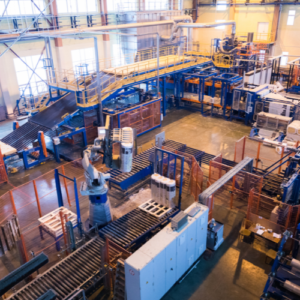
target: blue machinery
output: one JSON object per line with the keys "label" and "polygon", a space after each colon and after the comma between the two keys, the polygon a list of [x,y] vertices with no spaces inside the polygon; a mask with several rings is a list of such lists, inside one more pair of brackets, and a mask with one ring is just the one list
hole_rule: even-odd
{"label": "blue machinery", "polygon": [[58,172],[58,169],[55,169],[54,172],[56,188],[57,193],[58,205],[60,207],[64,206],[62,192],[60,181],[60,176],[64,178],[73,182],[75,198],[76,208],[77,220],[77,224],[79,231],[79,232],[82,236],[83,231],[82,224],[80,208],[78,192],[77,185],[77,181],[75,177],[73,179],[65,175]]}
{"label": "blue machinery", "polygon": [[233,92],[232,107],[230,117],[231,121],[233,119],[244,120],[245,124],[247,125],[251,124],[254,120],[255,105],[256,101],[260,100],[262,97],[261,95],[268,90],[268,85],[263,85],[261,86],[250,86],[247,88],[235,88]]}
{"label": "blue machinery", "polygon": [[[46,146],[44,137],[44,133],[40,131],[39,133],[38,131],[38,140],[39,146],[31,148],[32,149],[24,150],[22,151],[22,155],[25,169],[28,169],[37,165],[49,159],[48,156],[46,149]],[[35,160],[29,163],[28,156],[31,155],[35,154],[36,152],[37,156],[35,156]]]}
{"label": "blue machinery", "polygon": [[82,134],[83,143],[84,147],[86,147],[88,143],[87,142],[86,129],[84,128],[77,129],[70,127],[71,130],[72,131],[52,138],[53,140],[54,150],[55,158],[57,162],[60,162],[60,158],[59,145],[61,141],[68,138],[73,138],[71,137],[77,134]]}
{"label": "blue machinery", "polygon": [[[182,73],[182,84],[180,92],[180,99],[188,103],[180,107],[194,110],[198,110],[204,115],[209,112],[212,117],[214,114],[214,108],[221,109],[222,111],[221,115],[225,118],[229,117],[228,113],[231,109],[232,101],[232,89],[240,85],[243,78],[237,74],[229,73],[220,73],[214,68],[210,70],[204,70],[193,73]],[[198,95],[196,98],[191,98],[190,93]],[[185,96],[185,92],[189,92],[189,96]],[[200,104],[200,107],[192,104]],[[187,83],[188,87],[185,87],[185,83]]]}
{"label": "blue machinery", "polygon": [[[275,259],[270,273],[264,289],[263,294],[260,299],[262,300],[271,299],[287,299],[294,300],[299,299],[300,295],[300,285],[299,268],[300,264],[299,260],[294,259],[284,258],[284,251],[283,253],[284,246],[287,241],[292,235],[292,233],[288,231],[285,231],[278,252]],[[299,242],[296,239],[295,243]]]}
{"label": "blue machinery", "polygon": [[[133,159],[132,168],[131,172],[127,173],[122,173],[121,171],[112,169],[106,172],[110,174],[109,183],[111,187],[124,191],[134,184],[150,175],[154,173],[154,155],[155,147],[153,147],[137,155]],[[163,144],[163,146],[182,152],[189,154],[194,156],[201,166],[202,157],[205,152],[188,147],[184,144],[180,143],[170,140],[166,140]]]}
{"label": "blue machinery", "polygon": [[[150,237],[157,228],[161,228],[166,225],[168,220],[179,212],[181,208],[181,198],[183,182],[184,162],[184,157],[180,155],[158,148],[153,148],[153,158],[154,168],[151,174],[156,171],[161,174],[163,174],[163,166],[167,164],[167,176],[175,176],[176,168],[176,162],[180,160],[180,178],[178,204],[174,208],[160,219],[147,213],[139,208],[133,210],[115,221],[108,224],[99,231],[100,237],[106,237],[112,240],[120,246],[126,249],[131,249],[137,248]],[[174,169],[172,174],[172,167]]]}

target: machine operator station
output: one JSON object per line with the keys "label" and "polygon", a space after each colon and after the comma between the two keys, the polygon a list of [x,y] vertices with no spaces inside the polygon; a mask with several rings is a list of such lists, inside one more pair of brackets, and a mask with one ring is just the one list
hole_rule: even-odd
{"label": "machine operator station", "polygon": [[163,300],[224,299],[237,300],[300,299],[300,9],[297,2],[265,0],[123,0],[0,0],[0,300]]}

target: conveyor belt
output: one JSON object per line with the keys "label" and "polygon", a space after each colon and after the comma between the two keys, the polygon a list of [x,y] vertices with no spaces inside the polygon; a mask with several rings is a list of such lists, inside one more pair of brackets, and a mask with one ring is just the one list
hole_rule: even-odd
{"label": "conveyor belt", "polygon": [[181,152],[183,152],[190,155],[193,155],[198,162],[200,162],[202,157],[205,153],[206,152],[189,147],[184,144],[171,140],[166,140],[163,144],[163,146],[165,146]]}
{"label": "conveyor belt", "polygon": [[[133,159],[132,168],[131,172],[125,173],[120,172],[122,171],[116,170],[112,170],[112,169],[107,172],[111,175],[110,182],[120,187],[122,190],[126,190],[130,186],[149,175],[152,174],[152,168],[151,163],[149,160],[150,156],[154,156],[154,147],[153,147],[137,155]],[[170,140],[164,142],[164,146],[189,154],[193,155],[199,163],[201,160],[201,158],[204,152],[199,150],[188,147],[184,144]]]}
{"label": "conveyor belt", "polygon": [[160,219],[145,212],[138,208],[136,208],[122,217],[116,220],[102,228],[99,232],[100,236],[107,237],[111,239],[116,243],[122,247],[126,249],[143,240],[147,235],[151,231],[159,227],[168,224],[167,220],[179,212],[179,208],[174,208],[166,215]]}
{"label": "conveyor belt", "polygon": [[110,182],[119,186],[122,190],[126,190],[128,187],[149,175],[152,174],[152,169],[151,164],[149,160],[150,155],[154,153],[154,147],[151,148],[145,151],[140,154],[136,155],[133,159],[131,172],[125,173],[122,172],[118,170],[114,170],[112,169],[107,172],[111,175],[110,180]]}
{"label": "conveyor belt", "polygon": [[1,140],[2,142],[11,146],[17,149],[17,151],[20,151],[24,149],[37,139],[39,131],[43,131],[45,135],[50,136],[50,137],[55,136],[55,132],[46,127],[34,123],[28,122],[23,125],[9,134]]}
{"label": "conveyor belt", "polygon": [[32,117],[30,118],[30,122],[35,123],[39,125],[41,125],[53,130],[56,129],[57,124],[59,124],[62,120],[62,116],[68,113],[69,114],[74,113],[77,109],[75,93],[69,93],[61,99],[55,102],[44,110],[38,113]]}
{"label": "conveyor belt", "polygon": [[[84,288],[89,286],[88,281],[100,279],[101,251],[100,247],[104,245],[104,241],[98,237],[90,241],[57,264],[35,279],[10,297],[11,300],[35,300],[44,294],[47,290],[52,289],[57,295],[56,300],[64,299],[70,295],[76,290],[80,288]],[[112,248],[110,248],[110,255],[113,257],[119,254]]]}

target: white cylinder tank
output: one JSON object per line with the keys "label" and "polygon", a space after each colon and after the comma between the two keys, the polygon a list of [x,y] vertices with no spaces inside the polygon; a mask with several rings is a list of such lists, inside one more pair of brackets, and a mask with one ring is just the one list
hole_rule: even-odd
{"label": "white cylinder tank", "polygon": [[122,134],[121,151],[121,166],[120,171],[125,172],[130,172],[132,167],[133,149],[133,132],[132,128],[126,127],[125,126],[122,130]]}
{"label": "white cylinder tank", "polygon": [[169,179],[167,183],[166,181],[166,191],[165,189],[166,198],[165,196],[166,202],[166,206],[170,207],[171,208],[175,207],[175,203],[176,191],[176,181],[174,180]]}
{"label": "white cylinder tank", "polygon": [[156,196],[155,200],[157,203],[161,203],[159,202],[160,200],[160,193],[161,195],[160,183],[163,178],[162,176],[158,174],[159,175],[155,177],[156,185]]}
{"label": "white cylinder tank", "polygon": [[161,176],[160,175],[156,173],[152,175],[151,176],[151,196],[153,200],[157,201],[157,194],[158,190],[157,185],[157,177]]}

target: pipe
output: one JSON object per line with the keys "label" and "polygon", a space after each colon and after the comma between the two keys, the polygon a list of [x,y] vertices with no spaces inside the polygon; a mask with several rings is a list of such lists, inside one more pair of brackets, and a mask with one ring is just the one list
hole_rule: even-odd
{"label": "pipe", "polygon": [[299,296],[300,296],[300,286],[288,280],[287,279],[283,285],[285,289],[286,288],[289,291]]}
{"label": "pipe", "polygon": [[189,16],[176,16],[171,19],[174,21],[173,25],[171,29],[171,35],[169,36],[162,36],[160,37],[162,41],[172,41],[176,38],[177,32],[180,27],[179,25],[182,24],[186,24],[184,23],[179,23],[177,26],[177,23],[182,21],[185,22],[189,22],[193,24],[193,21],[191,17]]}
{"label": "pipe", "polygon": [[[173,40],[175,35],[179,28],[211,28],[223,25],[232,25],[232,36],[234,37],[236,30],[236,21],[226,21],[218,23],[177,23],[181,21],[188,22],[192,22],[192,18],[189,16],[176,16],[171,20],[167,20],[152,22],[139,23],[135,23],[116,25],[109,25],[92,27],[87,30],[91,32],[98,31],[103,31],[118,30],[134,28],[139,28],[152,26],[167,25],[173,25],[171,30],[171,34],[169,37],[165,36],[161,36],[161,39],[167,41]],[[51,31],[47,31],[50,33],[45,33],[27,32],[25,36],[36,37],[51,37]],[[79,29],[74,31],[74,29],[67,29],[69,30],[60,31],[58,35],[71,34],[76,34],[85,33],[85,31]],[[4,39],[8,39],[17,37],[20,38],[20,34],[10,34],[8,35],[2,34],[0,40]],[[57,35],[55,30],[53,34]]]}
{"label": "pipe", "polygon": [[179,22],[178,27],[185,28],[211,28],[224,25],[232,25],[232,33],[236,34],[235,33],[236,27],[236,22],[231,20],[222,22],[214,23],[192,23],[194,24],[180,23]]}

